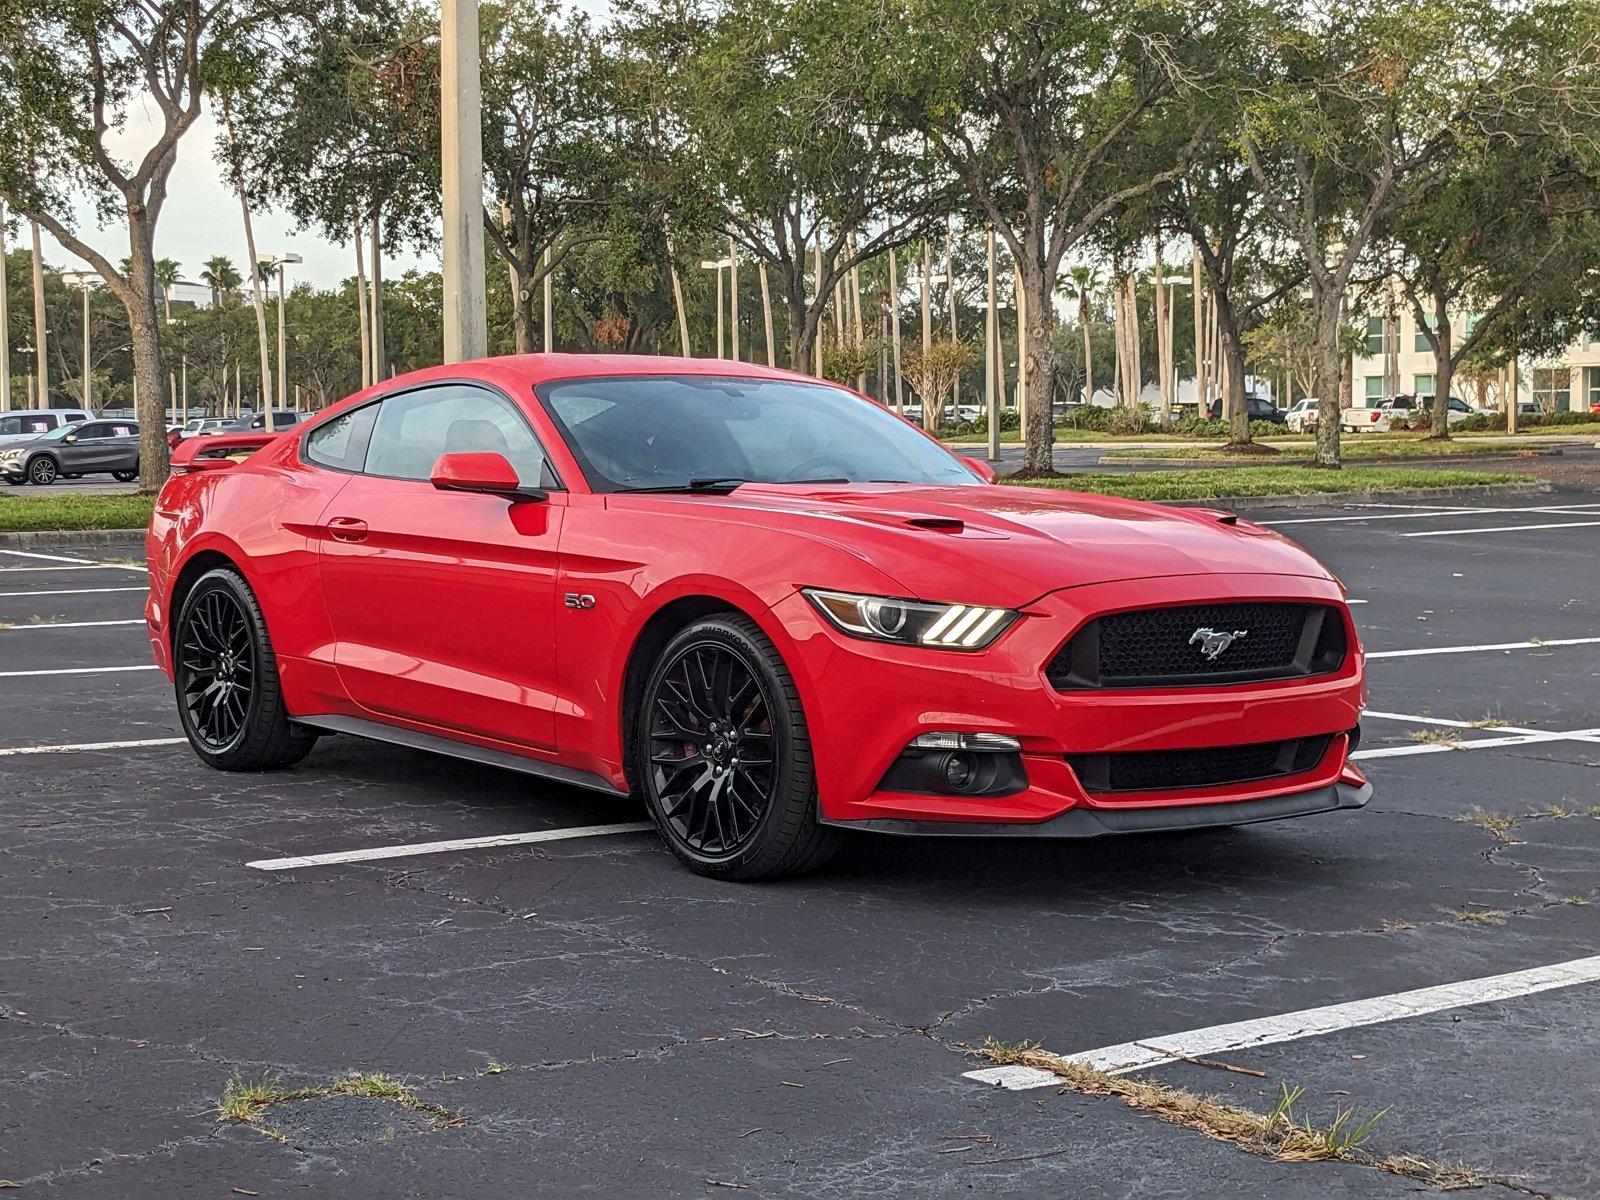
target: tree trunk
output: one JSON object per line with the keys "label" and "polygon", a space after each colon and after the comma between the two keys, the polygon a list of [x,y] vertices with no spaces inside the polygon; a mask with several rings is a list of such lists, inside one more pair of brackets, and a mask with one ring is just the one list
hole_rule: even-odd
{"label": "tree trunk", "polygon": [[1315,461],[1319,467],[1337,469],[1341,466],[1340,455],[1339,421],[1342,404],[1342,351],[1340,345],[1340,315],[1342,295],[1318,284],[1314,277],[1312,284],[1312,306],[1314,315],[1316,343],[1313,362],[1312,387],[1318,398],[1318,415]]}
{"label": "tree trunk", "polygon": [[512,261],[508,265],[512,293],[514,341],[516,354],[528,354],[534,351],[533,291],[521,264]]}
{"label": "tree trunk", "polygon": [[140,492],[153,493],[159,490],[169,474],[169,449],[166,442],[165,395],[160,383],[160,362],[158,322],[154,292],[153,230],[144,218],[144,208],[129,206],[130,255],[126,294],[120,296],[129,317],[136,389],[135,417],[139,424]]}
{"label": "tree trunk", "polygon": [[1084,291],[1080,295],[1080,323],[1084,348],[1084,375],[1083,402],[1086,406],[1092,403],[1094,392],[1094,381],[1091,333],[1089,321],[1090,307],[1088,292]]}
{"label": "tree trunk", "polygon": [[1053,474],[1053,408],[1056,366],[1052,338],[1053,309],[1050,295],[1051,287],[1041,266],[1027,254],[1017,265],[1022,276],[1026,318],[1022,346],[1025,350],[1024,367],[1028,400],[1025,416],[1025,448],[1022,469],[1024,473]]}
{"label": "tree trunk", "polygon": [[1433,344],[1435,371],[1435,391],[1431,413],[1431,438],[1449,440],[1448,404],[1453,382],[1453,340],[1447,312],[1447,298],[1436,290],[1433,295],[1435,325]]}
{"label": "tree trunk", "polygon": [[1251,441],[1250,418],[1245,398],[1243,350],[1227,288],[1213,288],[1212,293],[1212,308],[1216,325],[1218,346],[1223,366],[1221,374],[1225,392],[1222,400],[1223,410],[1229,422],[1229,445],[1249,445]]}

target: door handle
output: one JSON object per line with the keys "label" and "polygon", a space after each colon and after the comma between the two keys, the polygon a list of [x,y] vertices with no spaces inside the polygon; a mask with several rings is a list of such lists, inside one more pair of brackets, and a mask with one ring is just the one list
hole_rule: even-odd
{"label": "door handle", "polygon": [[355,518],[343,517],[335,517],[328,522],[328,530],[332,538],[344,542],[359,542],[365,540],[368,533],[368,526],[366,522]]}

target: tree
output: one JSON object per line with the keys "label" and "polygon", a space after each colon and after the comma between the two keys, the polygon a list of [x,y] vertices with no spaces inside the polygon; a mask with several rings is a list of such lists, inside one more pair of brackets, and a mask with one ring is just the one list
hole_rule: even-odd
{"label": "tree", "polygon": [[[1533,87],[1490,122],[1465,133],[1444,177],[1428,193],[1396,214],[1383,235],[1403,263],[1393,278],[1433,356],[1435,389],[1430,415],[1431,437],[1449,438],[1448,401],[1457,369],[1470,357],[1504,358],[1507,350],[1548,354],[1571,343],[1574,333],[1585,328],[1600,295],[1594,264],[1600,260],[1600,155],[1595,144],[1600,135],[1600,25],[1573,23],[1576,13],[1563,4],[1552,13],[1538,8],[1508,25],[1500,40],[1507,51],[1541,63]],[[1573,71],[1573,64],[1588,64],[1587,74]]]}
{"label": "tree", "polygon": [[243,278],[228,256],[216,255],[206,260],[199,278],[211,288],[213,307],[221,307],[233,291],[243,282]]}
{"label": "tree", "polygon": [[167,323],[171,323],[171,289],[181,281],[181,264],[175,259],[164,257],[154,262],[152,276],[159,290],[163,305],[163,318]]}
{"label": "tree", "polygon": [[1102,0],[1001,0],[981,5],[965,0],[921,0],[901,5],[892,40],[891,69],[907,78],[914,123],[967,191],[977,212],[1005,241],[1021,273],[1028,323],[1025,335],[1028,410],[1022,471],[1053,474],[1054,293],[1064,257],[1103,221],[1182,172],[1187,150],[1149,138],[1164,107],[1184,84],[1181,55],[1205,35],[1203,8],[1150,3],[1125,4]]}
{"label": "tree", "polygon": [[1094,290],[1100,286],[1099,272],[1091,266],[1081,265],[1072,267],[1070,276],[1078,305],[1078,321],[1082,338],[1082,376],[1083,380],[1082,401],[1086,404],[1091,404],[1094,390],[1093,350],[1091,336],[1091,298]]}
{"label": "tree", "polygon": [[[0,140],[8,149],[0,164],[0,196],[14,209],[33,219],[99,273],[128,314],[139,399],[141,488],[154,491],[165,478],[168,464],[154,274],[154,240],[180,142],[201,115],[203,95],[211,80],[247,60],[243,47],[267,23],[284,21],[284,9],[236,0],[13,0],[0,11]],[[119,211],[127,224],[130,254],[126,273],[82,238],[71,222],[73,198],[89,194],[104,215]],[[115,138],[131,106],[155,113],[153,140],[135,162],[119,158]]]}
{"label": "tree", "polygon": [[627,94],[630,77],[624,54],[611,32],[597,31],[585,15],[548,0],[541,4],[496,3],[481,8],[485,123],[484,154],[486,185],[493,202],[484,209],[489,244],[506,264],[510,275],[515,346],[518,352],[532,351],[534,296],[543,279],[579,247],[636,230],[660,231],[662,212],[653,209],[650,192],[660,177],[641,115]]}
{"label": "tree", "polygon": [[732,0],[709,29],[702,29],[693,14],[633,23],[633,40],[657,55],[699,184],[700,197],[717,226],[766,267],[787,319],[789,364],[797,370],[813,370],[824,316],[836,289],[859,266],[923,233],[937,204],[940,181],[892,97],[899,84],[881,38],[882,13],[877,5],[854,0]]}
{"label": "tree", "polygon": [[1386,4],[1293,9],[1281,36],[1261,46],[1262,80],[1246,98],[1239,142],[1272,229],[1296,250],[1307,271],[1317,350],[1312,387],[1320,402],[1315,462],[1327,468],[1340,466],[1338,416],[1343,398],[1340,338],[1345,301],[1356,269],[1386,221],[1439,186],[1465,130],[1494,116],[1527,81],[1521,55],[1494,53],[1493,32],[1504,10],[1472,0],[1394,0]]}

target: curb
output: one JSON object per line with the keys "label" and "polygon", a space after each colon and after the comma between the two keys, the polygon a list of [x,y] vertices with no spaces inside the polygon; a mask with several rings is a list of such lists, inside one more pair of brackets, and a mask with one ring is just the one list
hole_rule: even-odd
{"label": "curb", "polygon": [[1220,497],[1158,502],[1176,507],[1212,508],[1233,511],[1264,507],[1338,507],[1342,504],[1401,503],[1418,499],[1469,499],[1487,496],[1541,495],[1554,491],[1553,485],[1547,481],[1531,481],[1522,483],[1505,483],[1470,486],[1356,491],[1270,496]]}
{"label": "curb", "polygon": [[87,545],[143,545],[146,530],[142,527],[135,529],[96,530],[53,530],[0,532],[0,547]]}
{"label": "curb", "polygon": [[[1434,466],[1442,469],[1452,465],[1464,470],[1468,464],[1486,463],[1504,465],[1534,457],[1554,457],[1564,455],[1561,447],[1528,447],[1512,450],[1446,455],[1345,460],[1348,466]],[[1179,467],[1191,469],[1212,468],[1257,467],[1271,464],[1271,456],[1206,459],[1186,458],[1164,458],[1129,455],[1120,456],[1107,454],[1098,458],[1096,466],[1124,466],[1134,469],[1145,466]]]}

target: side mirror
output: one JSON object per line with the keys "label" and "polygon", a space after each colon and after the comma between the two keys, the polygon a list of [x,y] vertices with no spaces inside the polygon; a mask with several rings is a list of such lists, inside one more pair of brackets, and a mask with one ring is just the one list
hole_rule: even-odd
{"label": "side mirror", "polygon": [[431,473],[430,480],[435,488],[444,491],[458,491],[501,496],[513,500],[547,500],[549,495],[545,489],[523,486],[510,462],[502,454],[491,452],[446,453],[438,459]]}
{"label": "side mirror", "polygon": [[78,439],[78,435],[75,433],[70,433],[63,436],[62,440],[63,444],[71,445],[76,443]]}
{"label": "side mirror", "polygon": [[982,478],[987,483],[995,483],[997,479],[997,473],[993,466],[985,459],[963,455],[960,457],[964,463]]}

